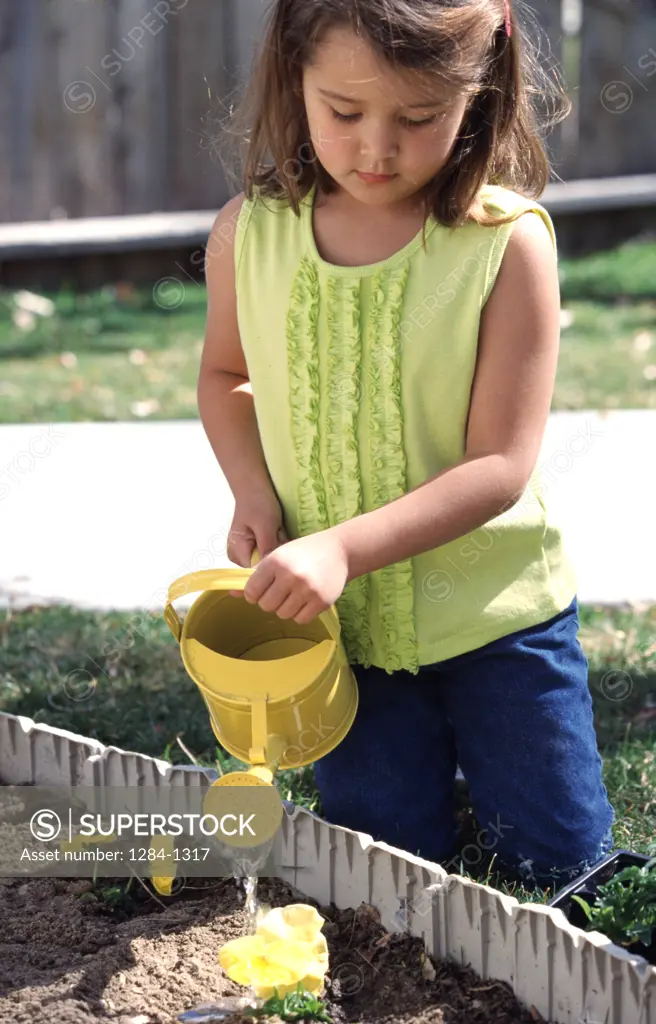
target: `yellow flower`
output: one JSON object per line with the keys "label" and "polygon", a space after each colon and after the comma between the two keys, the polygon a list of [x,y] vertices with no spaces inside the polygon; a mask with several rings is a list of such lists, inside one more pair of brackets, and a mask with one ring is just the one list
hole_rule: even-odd
{"label": "yellow flower", "polygon": [[[154,850],[157,859],[151,861],[149,871],[151,875],[151,882],[156,891],[161,895],[170,896],[172,892],[172,884],[176,876],[176,865],[173,859],[174,842],[172,836],[165,836],[151,837],[150,848]],[[152,875],[153,871],[161,870],[166,865],[172,869],[173,874],[169,876],[165,875]],[[164,853],[164,858],[156,855]]]}
{"label": "yellow flower", "polygon": [[294,991],[299,983],[308,992],[319,994],[323,988],[325,974],[328,968],[328,951],[325,938],[321,932],[323,920],[314,908],[299,903],[285,908],[276,908],[259,917],[255,934],[227,942],[219,951],[219,963],[231,979],[240,984],[252,986],[257,997],[267,999],[277,990],[281,996]]}
{"label": "yellow flower", "polygon": [[154,876],[150,878],[155,891],[161,895],[170,896],[172,893],[172,886],[174,879],[173,877],[165,876]]}

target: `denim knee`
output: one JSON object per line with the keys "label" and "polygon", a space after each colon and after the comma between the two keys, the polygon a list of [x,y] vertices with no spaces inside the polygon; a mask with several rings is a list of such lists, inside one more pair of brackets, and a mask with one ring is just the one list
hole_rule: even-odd
{"label": "denim knee", "polygon": [[353,669],[359,688],[359,706],[352,728],[339,745],[315,764],[315,774],[322,801],[324,816],[333,823],[366,833],[391,845],[429,860],[438,860],[453,855],[457,837],[454,809],[455,750],[450,726],[440,706],[433,683],[404,672],[389,674],[375,667],[367,669],[354,665]]}
{"label": "denim knee", "polygon": [[475,652],[436,666],[440,670],[449,716],[455,731],[459,762],[468,783],[478,823],[486,828],[497,823],[486,849],[495,851],[497,863],[511,868],[527,882],[551,883],[571,877],[600,859],[612,848],[611,828],[614,817],[603,782],[601,758],[598,751],[586,659],[577,638],[578,625],[577,601],[551,620],[503,638]]}

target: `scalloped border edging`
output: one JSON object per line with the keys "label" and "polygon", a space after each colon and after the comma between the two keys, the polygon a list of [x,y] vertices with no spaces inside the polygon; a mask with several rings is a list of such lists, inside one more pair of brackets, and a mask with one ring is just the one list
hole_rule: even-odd
{"label": "scalloped border edging", "polygon": [[[286,803],[279,837],[283,879],[309,898],[344,909],[366,903],[378,909],[384,927],[392,931],[402,928],[423,939],[429,954],[472,966],[483,979],[492,978],[508,982],[523,1005],[534,1005],[543,1017],[559,1024],[656,1024],[656,967],[612,944],[604,935],[572,927],[560,910],[538,904],[524,904],[489,887],[445,872],[440,866],[343,827],[334,826],[301,807]],[[216,777],[214,770],[172,765],[146,755],[126,751],[22,717],[0,712],[0,785],[146,785],[207,787]]]}

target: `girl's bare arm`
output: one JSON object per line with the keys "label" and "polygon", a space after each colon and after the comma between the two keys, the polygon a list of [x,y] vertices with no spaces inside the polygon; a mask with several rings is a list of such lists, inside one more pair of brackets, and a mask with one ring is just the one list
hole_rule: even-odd
{"label": "girl's bare arm", "polygon": [[226,204],[217,216],[208,242],[206,260],[206,275],[208,291],[208,309],[205,338],[198,383],[198,400],[200,415],[208,439],[235,498],[273,492],[273,487],[266,465],[258,430],[251,387],[239,334],[236,295],[234,243],[238,218],[245,196],[241,193]]}

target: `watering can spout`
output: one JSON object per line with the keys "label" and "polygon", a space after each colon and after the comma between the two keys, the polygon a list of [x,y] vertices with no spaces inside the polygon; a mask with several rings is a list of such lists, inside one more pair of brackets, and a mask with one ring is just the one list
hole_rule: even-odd
{"label": "watering can spout", "polygon": [[275,773],[278,768],[285,746],[285,740],[279,736],[268,736],[266,747],[255,750],[251,747],[249,751],[249,761],[250,767],[246,770],[230,772],[220,777],[213,785],[220,786],[273,786]]}

